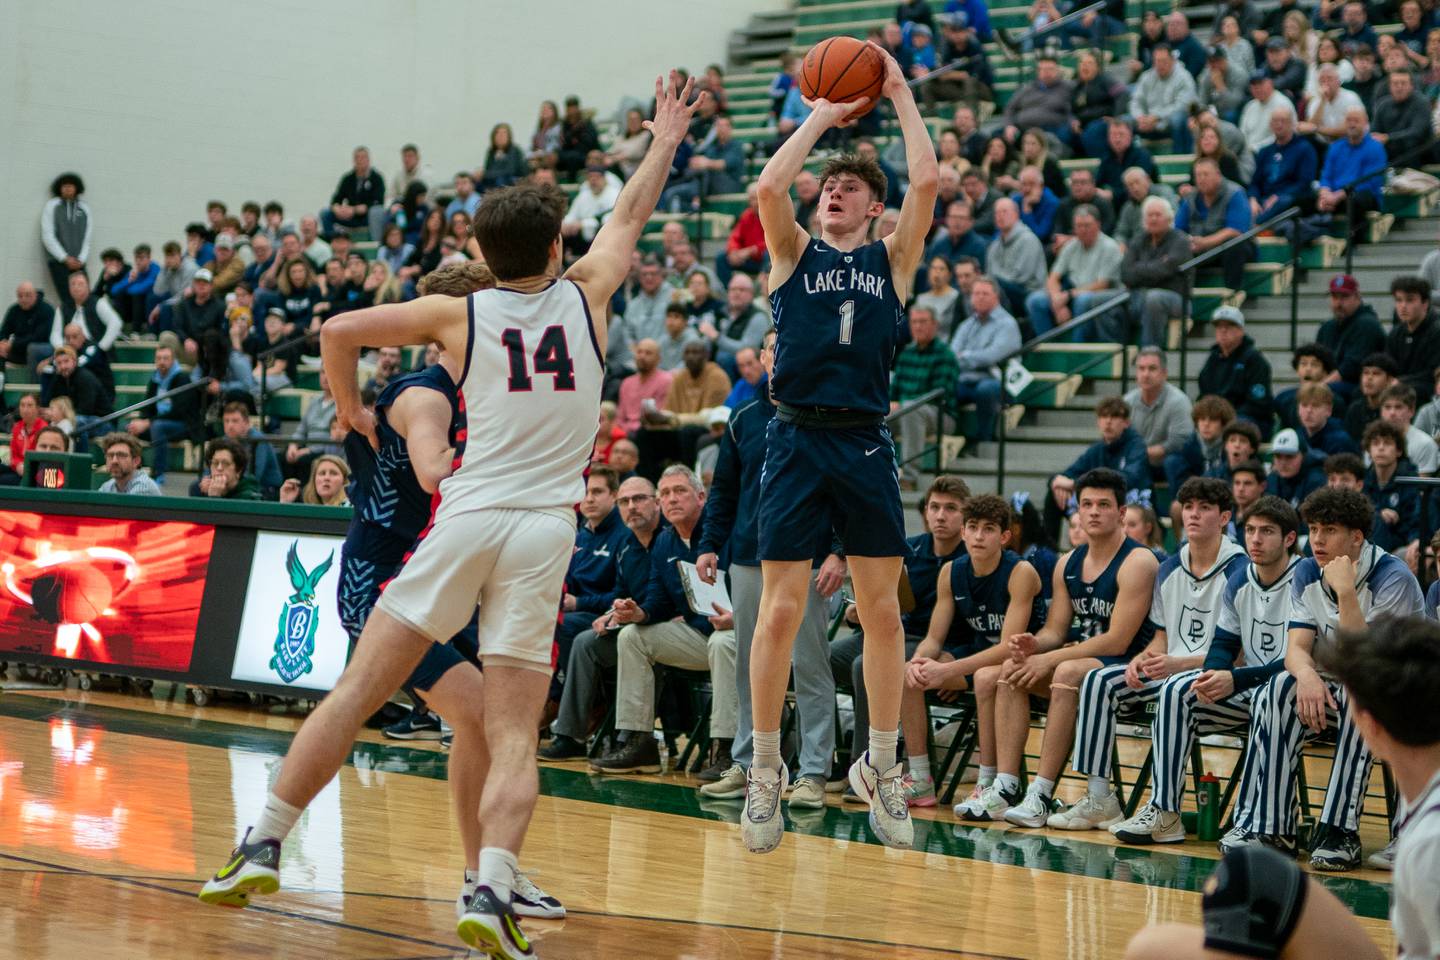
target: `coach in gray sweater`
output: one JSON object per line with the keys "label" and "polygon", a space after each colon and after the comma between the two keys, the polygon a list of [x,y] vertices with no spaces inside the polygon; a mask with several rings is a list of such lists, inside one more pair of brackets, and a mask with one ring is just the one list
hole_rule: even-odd
{"label": "coach in gray sweater", "polygon": [[1131,426],[1145,439],[1148,460],[1157,476],[1163,476],[1162,465],[1166,455],[1179,452],[1194,431],[1191,415],[1192,402],[1184,392],[1167,382],[1166,354],[1158,347],[1149,346],[1141,349],[1135,358],[1135,379],[1137,386],[1123,396],[1132,411]]}
{"label": "coach in gray sweater", "polygon": [[1007,300],[1012,306],[1022,310],[1026,298],[1031,291],[1043,289],[1047,273],[1043,245],[1029,227],[1019,221],[1019,208],[1013,200],[1002,197],[995,205],[995,223],[997,232],[987,251],[986,272],[999,282]]}

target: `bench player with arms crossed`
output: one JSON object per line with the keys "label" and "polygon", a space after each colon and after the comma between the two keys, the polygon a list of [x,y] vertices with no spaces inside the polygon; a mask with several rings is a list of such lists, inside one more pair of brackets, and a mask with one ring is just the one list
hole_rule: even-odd
{"label": "bench player with arms crossed", "polygon": [[434,518],[398,576],[386,587],[337,686],[301,726],[262,813],[213,883],[273,891],[278,888],[279,847],[302,810],[338,771],[362,723],[418,664],[432,642],[447,642],[479,610],[480,658],[486,669],[485,696],[478,705],[491,764],[478,812],[483,836],[479,882],[456,929],[462,940],[485,953],[512,960],[534,956],[511,907],[517,859],[539,789],[535,755],[539,719],[549,681],[554,622],[575,533],[574,505],[583,494],[581,474],[591,455],[603,376],[607,303],[626,275],[636,242],[654,208],[673,156],[703,95],[687,106],[694,83],[680,87],[657,80],[652,145],[587,254],[556,280],[565,197],[553,188],[525,185],[494,191],[476,217],[476,239],[500,286],[464,299],[430,297],[358,311],[331,320],[322,330],[322,356],[335,393],[338,421],[375,440],[374,417],[360,405],[356,368],[361,347],[437,342],[451,355],[464,358],[457,386],[467,421],[457,469],[441,483]]}
{"label": "bench player with arms crossed", "polygon": [[778,748],[781,711],[789,677],[792,646],[803,617],[818,539],[838,530],[846,551],[865,639],[864,666],[872,719],[868,752],[856,760],[849,776],[857,794],[870,803],[870,826],[886,845],[909,848],[914,837],[896,753],[904,666],[903,639],[897,590],[906,541],[893,442],[882,421],[889,410],[888,380],[909,290],[932,218],[939,170],[928,133],[899,65],[886,53],[882,94],[892,101],[904,135],[910,183],[895,231],[883,240],[867,244],[871,221],[883,212],[887,182],[877,163],[854,156],[835,157],[822,169],[818,240],[796,222],[788,191],[822,133],[844,123],[857,104],[814,101],[811,114],[768,162],[757,183],[759,210],[771,259],[772,314],[777,334],[771,392],[778,411],[768,426],[758,525],[763,594],[750,659],[754,752],[740,828],[746,848],[758,854],[776,849],[784,833],[779,803],[789,777]]}

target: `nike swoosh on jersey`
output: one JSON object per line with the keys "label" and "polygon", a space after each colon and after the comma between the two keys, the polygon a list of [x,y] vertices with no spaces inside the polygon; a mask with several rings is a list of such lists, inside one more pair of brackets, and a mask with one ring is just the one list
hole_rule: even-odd
{"label": "nike swoosh on jersey", "polygon": [[882,447],[877,447],[866,451],[865,454],[867,457],[879,451]]}

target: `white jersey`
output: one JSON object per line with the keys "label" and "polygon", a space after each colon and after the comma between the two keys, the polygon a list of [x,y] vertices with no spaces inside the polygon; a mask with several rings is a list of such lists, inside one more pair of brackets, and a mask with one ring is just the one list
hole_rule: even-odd
{"label": "white jersey", "polygon": [[1398,829],[1391,914],[1395,935],[1398,960],[1427,960],[1440,955],[1440,911],[1435,908],[1440,892],[1440,773],[1436,773],[1403,814]]}
{"label": "white jersey", "polygon": [[1156,576],[1149,618],[1155,629],[1167,631],[1167,655],[1181,657],[1203,655],[1210,646],[1221,611],[1228,572],[1244,562],[1245,551],[1232,541],[1222,537],[1216,559],[1210,569],[1197,575],[1190,570],[1190,546],[1188,542],[1161,564]]}
{"label": "white jersey", "polygon": [[1248,562],[1231,573],[1224,595],[1220,619],[1217,625],[1217,636],[1238,639],[1246,667],[1258,667],[1283,659],[1288,648],[1288,631],[1293,576],[1302,559],[1295,557],[1273,583],[1266,585],[1260,581],[1253,564]]}
{"label": "white jersey", "polygon": [[583,473],[592,455],[604,373],[603,360],[582,289],[572,281],[559,279],[537,293],[524,293],[496,287],[469,296],[469,346],[458,388],[467,434],[457,447],[458,468],[440,484],[437,516],[494,508],[526,509],[571,508],[584,497]]}
{"label": "white jersey", "polygon": [[[1361,613],[1368,622],[1382,616],[1419,616],[1424,614],[1424,598],[1417,580],[1403,561],[1366,541],[1355,565],[1357,598]],[[1316,631],[1316,644],[1326,641],[1339,625],[1338,603],[1333,592],[1324,584],[1320,567],[1313,556],[1301,561],[1294,575],[1290,616],[1290,628],[1306,628]]]}

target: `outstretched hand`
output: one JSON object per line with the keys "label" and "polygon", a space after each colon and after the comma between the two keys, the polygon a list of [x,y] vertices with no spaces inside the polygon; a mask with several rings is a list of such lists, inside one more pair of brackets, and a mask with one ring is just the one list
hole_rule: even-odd
{"label": "outstretched hand", "polygon": [[691,119],[700,105],[709,94],[704,90],[691,102],[695,82],[694,77],[688,78],[681,89],[678,73],[672,70],[668,78],[656,77],[655,114],[653,119],[644,121],[643,125],[656,139],[678,144],[687,136]]}
{"label": "outstretched hand", "polygon": [[868,41],[870,46],[874,48],[885,64],[885,75],[881,92],[882,96],[893,99],[897,95],[910,92],[905,75],[894,56],[881,45],[873,41]]}

